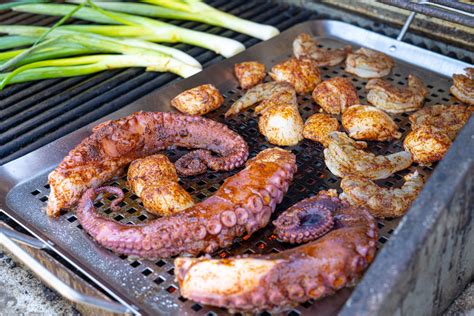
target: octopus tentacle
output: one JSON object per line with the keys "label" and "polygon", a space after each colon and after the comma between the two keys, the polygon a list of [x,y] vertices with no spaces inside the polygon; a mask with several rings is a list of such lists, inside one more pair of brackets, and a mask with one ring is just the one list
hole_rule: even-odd
{"label": "octopus tentacle", "polygon": [[334,225],[332,230],[322,237],[310,243],[276,254],[250,257],[225,259],[191,258],[180,257],[175,260],[175,269],[181,293],[186,298],[205,304],[228,308],[237,311],[252,312],[275,309],[326,296],[356,281],[374,258],[377,233],[374,219],[366,209],[351,206],[346,202],[339,200],[335,191],[330,191],[319,194],[322,204],[333,210]]}
{"label": "octopus tentacle", "polygon": [[229,171],[244,164],[248,156],[248,147],[243,138],[225,125],[206,118],[175,113],[153,112],[139,112],[120,119],[105,122],[94,128],[91,135],[85,139],[69,153],[59,165],[49,176],[49,183],[51,187],[51,192],[48,203],[48,215],[57,216],[62,208],[69,208],[75,205],[83,194],[88,188],[97,187],[114,176],[121,174],[126,166],[133,160],[145,157],[167,148],[178,147],[198,149],[181,157],[176,163],[177,172],[183,175],[193,175],[205,172],[208,168],[214,171]]}
{"label": "octopus tentacle", "polygon": [[[99,192],[112,192],[120,198],[119,189],[107,187],[87,190],[80,201],[77,211],[77,216],[83,228],[87,232],[101,245],[116,252],[133,256],[152,259],[186,253],[196,255],[200,253],[212,253],[220,247],[230,246],[235,238],[245,233],[250,234],[267,225],[277,203],[285,193],[296,169],[295,157],[291,152],[277,148],[271,148],[263,151],[248,162],[246,168],[235,175],[227,179],[215,194],[207,199],[172,216],[159,218],[140,225],[128,225],[119,223],[97,214],[94,207],[94,200]],[[272,181],[275,177],[279,177],[282,188],[278,188],[279,193],[273,196],[265,190],[271,185],[275,186]],[[255,192],[267,192],[267,200]]]}

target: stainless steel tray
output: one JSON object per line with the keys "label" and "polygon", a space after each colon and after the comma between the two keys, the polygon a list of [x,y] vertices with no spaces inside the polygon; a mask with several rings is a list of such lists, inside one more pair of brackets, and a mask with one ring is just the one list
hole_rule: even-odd
{"label": "stainless steel tray", "polygon": [[[118,301],[135,313],[150,314],[161,314],[218,315],[225,314],[225,310],[200,305],[181,297],[177,285],[174,281],[173,259],[164,259],[156,261],[130,260],[124,256],[118,256],[94,243],[82,230],[74,214],[69,212],[58,219],[47,218],[44,210],[49,192],[47,175],[75,145],[88,135],[98,121],[27,155],[0,167],[0,208],[53,250],[82,272]],[[315,36],[323,47],[339,47],[350,43],[354,49],[362,46],[380,50],[396,59],[396,66],[387,79],[405,86],[407,74],[413,73],[423,78],[430,91],[426,104],[457,103],[449,94],[452,73],[461,73],[467,64],[395,40],[345,23],[327,20],[305,22],[293,27],[275,38],[257,45],[230,59],[221,62],[188,79],[173,83],[148,95],[101,120],[118,118],[137,111],[173,111],[168,101],[183,90],[205,83],[215,84],[226,98],[225,106],[207,116],[222,121],[245,137],[250,147],[252,156],[263,149],[271,146],[257,130],[257,122],[252,112],[248,111],[226,121],[222,118],[225,111],[242,93],[233,74],[233,65],[238,61],[257,60],[265,63],[268,70],[274,64],[291,56],[292,41],[300,32],[307,32]],[[272,218],[297,201],[324,189],[339,187],[339,180],[325,168],[321,145],[306,140],[291,148],[297,155],[299,170],[289,191]],[[287,247],[272,236],[272,224],[245,240],[240,239],[232,247],[218,251],[215,255],[222,257],[238,254],[279,252]],[[110,200],[106,197],[96,204],[101,213],[124,223],[140,223],[152,217],[144,211],[139,199],[127,191],[121,213],[112,212],[108,207]],[[334,314],[342,307],[353,290],[345,289],[335,295],[315,302],[311,301],[287,311],[290,315]],[[209,173],[199,176],[182,179],[182,184],[196,199],[201,200],[212,194],[230,173]],[[343,71],[343,65],[321,69],[324,79],[336,76],[349,77],[358,90],[361,102],[365,103],[365,80],[357,78]],[[378,223],[380,231],[379,248],[383,246],[397,227],[400,220],[382,220]],[[432,167],[413,167],[379,183],[386,186],[397,186],[401,184],[403,175],[416,168],[428,177],[432,173]],[[392,144],[380,143],[371,143],[370,148],[374,153],[385,154],[401,150],[401,140]],[[308,96],[299,98],[300,111],[304,119],[319,110]],[[404,134],[408,133],[409,125],[406,114],[394,116]],[[167,152],[171,159],[176,159],[186,151],[180,150]],[[117,179],[111,183],[124,187],[125,179]]]}

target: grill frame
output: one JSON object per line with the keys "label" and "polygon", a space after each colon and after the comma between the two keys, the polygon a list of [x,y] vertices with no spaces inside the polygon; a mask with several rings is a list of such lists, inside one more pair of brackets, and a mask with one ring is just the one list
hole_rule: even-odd
{"label": "grill frame", "polygon": [[[428,52],[404,43],[399,43],[392,39],[383,37],[377,34],[339,22],[325,21],[312,21],[296,26],[270,41],[260,44],[233,58],[222,62],[207,69],[192,78],[172,84],[133,103],[119,111],[100,120],[122,117],[136,110],[158,110],[154,105],[157,99],[168,105],[167,101],[183,90],[207,82],[215,83],[219,88],[226,85],[235,86],[235,80],[232,74],[232,67],[234,63],[248,59],[265,60],[269,66],[278,60],[266,60],[268,51],[274,52],[288,49],[288,43],[298,34],[303,31],[321,35],[325,34],[344,38],[349,36],[354,37],[354,30],[365,36],[358,37],[365,45],[393,55],[388,48],[396,43],[399,52],[408,51],[405,58],[419,52],[445,62],[452,67],[436,69],[446,76],[459,71],[466,65],[461,62]],[[0,168],[0,177],[3,181],[0,190],[1,197],[0,206],[4,211],[25,226],[25,218],[21,218],[13,208],[20,206],[15,201],[21,201],[21,194],[26,191],[15,192],[16,186],[38,187],[44,185],[44,179],[46,175],[67,153],[72,147],[89,134],[91,125],[95,125],[98,121],[56,141],[22,158],[16,160]],[[350,290],[345,290],[329,300],[322,300],[313,305],[319,310],[323,310],[327,315],[334,311],[335,300],[341,305],[350,294]],[[36,236],[49,244],[53,243],[52,249],[64,257],[74,265],[78,267],[77,258],[70,258],[71,254],[67,249],[56,249],[53,241],[35,227],[27,225],[27,229]],[[82,235],[81,242],[104,256],[111,256],[105,249],[97,249],[92,242]],[[97,273],[83,267],[78,268],[97,281]],[[110,294],[120,301],[124,301],[113,292],[110,286],[99,281],[97,283],[108,289]],[[211,310],[201,308],[198,312],[203,313]],[[165,104],[160,110],[171,110]],[[344,32],[337,32],[338,27],[345,28]],[[66,216],[59,220],[65,222],[70,216]],[[135,302],[129,301],[129,304],[140,306]],[[149,313],[152,312],[144,308],[143,312]],[[177,314],[187,310],[176,310]],[[353,41],[351,45],[358,46]],[[382,256],[383,249],[378,256]],[[165,314],[171,310],[164,310]],[[26,167],[30,170],[21,170]],[[315,187],[315,191],[320,189]],[[315,310],[311,309],[308,313]]]}

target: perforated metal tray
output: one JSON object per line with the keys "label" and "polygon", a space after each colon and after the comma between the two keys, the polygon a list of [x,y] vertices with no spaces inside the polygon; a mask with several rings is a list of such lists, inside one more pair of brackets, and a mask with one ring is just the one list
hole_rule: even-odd
{"label": "perforated metal tray", "polygon": [[[95,282],[113,297],[137,313],[150,314],[162,314],[217,315],[226,314],[225,310],[199,305],[180,296],[178,287],[174,280],[173,259],[164,259],[156,261],[130,260],[125,256],[119,256],[99,246],[82,231],[74,213],[68,213],[57,219],[48,218],[44,211],[49,191],[47,175],[77,143],[89,134],[91,129],[98,121],[15,161],[0,167],[0,208]],[[323,47],[333,48],[351,44],[354,49],[363,46],[379,50],[392,56],[396,61],[396,66],[387,79],[403,86],[409,73],[416,74],[426,82],[430,92],[426,104],[448,103],[453,104],[459,103],[449,95],[450,77],[453,73],[460,73],[467,64],[340,22],[324,20],[307,22],[296,26],[268,41],[257,45],[237,56],[219,63],[188,79],[171,84],[150,94],[101,120],[118,118],[140,110],[147,111],[174,111],[169,105],[169,100],[183,90],[205,83],[215,84],[225,97],[225,105],[217,111],[210,113],[208,117],[225,123],[244,137],[249,144],[251,157],[263,149],[271,146],[258,131],[256,118],[251,110],[225,121],[224,112],[242,93],[233,74],[233,65],[237,62],[248,60],[257,60],[265,63],[268,70],[273,65],[291,56],[291,43],[299,33],[306,32],[314,35]],[[273,215],[272,220],[290,205],[321,190],[331,188],[339,189],[339,179],[331,174],[325,166],[321,145],[304,139],[299,145],[288,148],[297,154],[298,171],[288,193]],[[272,234],[273,227],[270,223],[266,228],[254,233],[250,238],[237,240],[231,247],[218,251],[214,256],[221,257],[242,254],[279,252],[287,248],[285,244],[278,242]],[[144,210],[139,198],[127,191],[124,178],[110,182],[125,189],[126,195],[121,212],[113,212],[108,208],[113,196],[107,196],[96,204],[100,213],[123,223],[142,223],[154,217]],[[287,311],[289,315],[334,314],[341,308],[351,293],[352,289],[344,289],[332,296],[315,302],[311,301]],[[182,179],[181,183],[196,200],[201,200],[214,193],[224,179],[235,172],[211,173]],[[339,76],[350,78],[357,89],[362,103],[365,103],[366,92],[364,87],[367,81],[353,76],[343,71],[343,65],[332,67],[322,67],[323,79]],[[399,220],[382,220],[377,223],[380,230],[378,248],[382,248],[397,227]],[[414,166],[378,183],[388,187],[402,185],[402,176],[416,168],[429,178],[433,168]],[[393,143],[374,142],[369,145],[371,152],[383,155],[401,150],[401,140]],[[301,113],[304,119],[319,110],[310,97],[298,97]],[[409,129],[407,114],[393,116],[405,136]],[[181,156],[185,150],[175,150],[166,152],[173,161]]]}

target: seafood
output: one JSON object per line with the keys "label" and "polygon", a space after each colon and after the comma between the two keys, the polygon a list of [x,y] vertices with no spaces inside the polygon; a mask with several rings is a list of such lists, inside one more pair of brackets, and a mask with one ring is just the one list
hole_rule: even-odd
{"label": "seafood", "polygon": [[273,223],[275,227],[275,232],[278,238],[282,241],[292,243],[305,243],[316,239],[328,232],[334,226],[334,219],[332,215],[341,204],[337,197],[332,197],[325,191],[320,191],[317,195],[303,200],[297,203],[282,213]]}
{"label": "seafood", "polygon": [[399,139],[402,135],[402,133],[398,132],[399,127],[388,114],[383,111],[372,106],[364,105],[356,105],[351,107],[342,114],[342,125],[347,131],[349,136],[354,139],[361,140],[384,141],[395,139]]}
{"label": "seafood", "polygon": [[261,63],[254,61],[250,61],[246,62],[239,63],[234,65],[234,71],[237,78],[242,89],[248,89],[253,87],[262,82],[266,76],[265,65]]}
{"label": "seafood", "polygon": [[461,128],[466,124],[474,110],[474,106],[452,105],[446,105],[438,104],[436,105],[428,106],[410,115],[409,118],[413,130],[422,127],[432,127],[440,130],[447,134],[452,141],[454,139]]}
{"label": "seafood", "polygon": [[300,115],[294,90],[283,92],[269,99],[264,100],[255,110],[255,112],[261,115],[258,122],[259,131],[264,135],[270,143],[280,146],[291,146],[296,144],[303,139],[303,120]]}
{"label": "seafood", "polygon": [[375,218],[390,218],[399,217],[405,214],[413,201],[417,197],[424,185],[424,178],[416,171],[404,177],[405,183],[401,188],[388,189],[380,187],[372,181],[368,179],[356,176],[348,176],[343,178],[341,182],[341,187],[343,192],[340,196],[341,199],[346,200],[352,205],[366,207]]}
{"label": "seafood", "polygon": [[[334,203],[338,202],[338,208],[333,212],[334,224],[333,229],[319,239],[304,245],[278,253],[269,255],[224,259],[194,258],[179,257],[175,259],[175,271],[180,287],[181,296],[205,304],[228,308],[234,311],[252,312],[282,308],[329,295],[342,288],[355,282],[373,259],[376,251],[375,247],[378,236],[375,220],[366,209],[351,206],[346,202],[335,199]],[[326,194],[334,197],[337,194],[333,191]]]}
{"label": "seafood", "polygon": [[380,78],[385,76],[389,74],[391,70],[394,66],[394,61],[388,56],[380,52],[376,51],[366,48],[361,48],[353,53],[349,53],[346,59],[346,66],[345,71],[355,75],[362,78]]}
{"label": "seafood", "polygon": [[359,98],[356,90],[348,78],[335,77],[324,81],[316,86],[316,87],[312,93],[313,100],[326,112],[332,114],[337,114],[344,113],[345,110],[351,106],[359,103]]}
{"label": "seafood", "polygon": [[191,175],[205,172],[208,168],[215,171],[224,170],[231,170],[243,165],[248,156],[248,146],[241,136],[231,130],[223,124],[201,117],[184,115],[176,113],[150,112],[139,112],[126,117],[102,123],[92,130],[92,134],[71,150],[55,170],[50,173],[48,178],[51,190],[48,202],[48,216],[58,216],[61,209],[73,207],[87,189],[96,187],[115,176],[122,174],[126,166],[135,159],[142,158],[162,150],[176,146],[188,148],[199,148],[181,157],[175,164],[178,173],[182,175]]}
{"label": "seafood", "polygon": [[211,84],[204,84],[196,87],[185,91],[179,94],[171,100],[171,105],[177,109],[181,112],[191,115],[203,115],[214,110],[218,108],[222,105],[224,101],[223,97],[215,86]]}
{"label": "seafood", "polygon": [[284,82],[269,82],[260,84],[250,89],[239,99],[234,103],[232,105],[229,110],[225,113],[225,117],[229,117],[233,115],[237,114],[254,105],[266,99],[271,99],[275,96],[284,92],[294,90],[292,86],[288,83]]}
{"label": "seafood", "polygon": [[410,153],[406,151],[399,152],[385,156],[375,156],[374,154],[361,150],[367,147],[366,142],[355,141],[348,137],[346,133],[340,132],[333,132],[329,134],[329,146],[324,150],[324,154],[326,165],[333,174],[341,178],[350,175],[355,175],[372,179],[384,179],[396,172],[408,168],[412,163],[412,159]]}
{"label": "seafood", "polygon": [[194,255],[201,253],[212,253],[220,247],[226,247],[234,243],[234,238],[246,234],[250,234],[267,225],[277,204],[281,202],[296,171],[296,162],[294,154],[288,151],[277,148],[271,148],[258,153],[256,157],[248,161],[245,168],[234,176],[227,178],[214,195],[199,203],[172,216],[159,218],[140,225],[134,225],[122,224],[95,213],[94,200],[100,192],[110,192],[117,195],[118,199],[114,200],[112,207],[116,207],[123,197],[118,188],[108,187],[87,190],[81,199],[77,211],[77,216],[85,232],[89,234],[101,245],[115,252],[132,256],[150,259],[172,256],[183,253],[188,253]]}
{"label": "seafood", "polygon": [[422,165],[430,165],[435,162],[441,160],[449,149],[452,143],[451,139],[446,133],[441,130],[431,126],[424,126],[413,130],[407,135],[403,143],[404,148],[411,153],[414,161]]}
{"label": "seafood", "polygon": [[421,80],[417,77],[409,74],[408,79],[408,87],[398,87],[385,80],[379,79],[370,79],[365,87],[369,90],[367,97],[368,102],[385,111],[392,113],[400,113],[417,110],[423,106],[423,102],[428,93],[428,91]]}
{"label": "seafood", "polygon": [[157,154],[133,161],[128,168],[127,179],[132,191],[141,198],[144,206],[150,212],[162,216],[168,216],[174,213],[179,212],[194,205],[193,199],[187,191],[178,184],[178,176],[174,164],[164,155]]}
{"label": "seafood", "polygon": [[453,84],[450,88],[450,92],[457,98],[463,102],[474,106],[474,68],[465,68],[466,75],[460,74],[453,74]]}
{"label": "seafood", "polygon": [[318,67],[329,66],[334,66],[344,61],[348,53],[352,52],[352,46],[345,46],[344,48],[328,50],[328,49],[318,47],[318,42],[314,40],[314,38],[308,34],[302,33],[294,40],[293,45],[293,53],[298,59],[303,58],[309,58],[313,59]]}
{"label": "seafood", "polygon": [[323,113],[317,113],[310,116],[305,123],[303,133],[304,138],[306,138],[316,142],[320,142],[324,147],[328,147],[328,136],[331,132],[339,130],[339,123],[337,119],[327,114]]}
{"label": "seafood", "polygon": [[298,94],[306,94],[311,92],[321,80],[321,77],[319,69],[316,64],[312,59],[304,58],[299,59],[295,58],[291,58],[274,66],[273,66],[269,74],[276,82],[287,82],[292,85]]}

